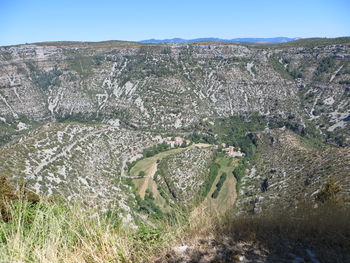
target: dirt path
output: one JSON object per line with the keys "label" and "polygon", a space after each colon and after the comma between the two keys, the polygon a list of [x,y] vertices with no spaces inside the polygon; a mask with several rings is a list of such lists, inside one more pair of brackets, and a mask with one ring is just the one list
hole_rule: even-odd
{"label": "dirt path", "polygon": [[155,162],[151,164],[150,168],[147,169],[145,173],[146,173],[146,176],[143,184],[140,188],[139,193],[142,199],[144,199],[145,194],[147,187],[148,189],[149,182],[154,176],[157,170],[157,163]]}
{"label": "dirt path", "polygon": [[195,147],[204,148],[212,146],[210,144],[202,143],[197,143],[190,146],[191,147]]}

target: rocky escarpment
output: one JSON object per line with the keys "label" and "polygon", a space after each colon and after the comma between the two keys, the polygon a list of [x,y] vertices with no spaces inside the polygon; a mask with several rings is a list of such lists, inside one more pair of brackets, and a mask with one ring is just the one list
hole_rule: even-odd
{"label": "rocky escarpment", "polygon": [[191,129],[208,118],[222,117],[255,112],[270,118],[297,119],[301,125],[305,125],[304,120],[309,120],[317,124],[321,130],[339,144],[348,144],[349,136],[349,81],[350,77],[349,44],[308,47],[280,47],[268,48],[210,43],[194,45],[143,45],[119,42],[92,43],[71,43],[60,42],[5,47],[0,48],[0,115],[2,125],[30,121],[97,120],[115,118],[133,127],[152,129]]}

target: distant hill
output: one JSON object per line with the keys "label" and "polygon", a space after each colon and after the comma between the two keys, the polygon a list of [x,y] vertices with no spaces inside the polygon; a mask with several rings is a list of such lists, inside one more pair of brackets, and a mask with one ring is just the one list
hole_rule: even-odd
{"label": "distant hill", "polygon": [[140,43],[186,43],[193,42],[208,41],[225,42],[246,43],[252,43],[271,44],[284,43],[300,39],[300,38],[277,37],[276,37],[272,38],[237,38],[231,39],[211,38],[207,38],[185,39],[180,38],[164,39],[160,40],[158,39],[154,39],[142,40],[138,42]]}

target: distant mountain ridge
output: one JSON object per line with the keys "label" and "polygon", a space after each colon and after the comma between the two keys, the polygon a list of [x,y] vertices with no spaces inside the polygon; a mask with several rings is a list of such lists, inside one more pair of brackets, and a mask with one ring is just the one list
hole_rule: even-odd
{"label": "distant mountain ridge", "polygon": [[165,39],[159,40],[161,39],[152,39],[137,41],[140,43],[186,43],[193,42],[208,41],[225,42],[246,43],[261,43],[272,44],[283,43],[292,41],[300,39],[300,38],[277,37],[271,38],[236,38],[230,39],[212,38],[208,37],[210,38],[205,38],[185,39],[179,38]]}

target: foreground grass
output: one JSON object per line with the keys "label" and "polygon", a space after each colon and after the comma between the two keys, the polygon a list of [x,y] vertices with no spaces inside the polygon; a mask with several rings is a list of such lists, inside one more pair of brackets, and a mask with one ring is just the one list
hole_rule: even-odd
{"label": "foreground grass", "polygon": [[151,255],[156,254],[172,239],[178,234],[164,224],[162,229],[151,229],[142,226],[137,230],[121,227],[117,216],[109,214],[100,214],[82,209],[79,205],[69,205],[59,202],[50,202],[44,201],[34,204],[22,201],[14,201],[7,208],[11,216],[8,222],[0,221],[0,263],[15,262],[82,262],[139,262],[151,257]]}
{"label": "foreground grass", "polygon": [[[171,223],[159,222],[159,228],[152,228],[140,225],[136,230],[120,225],[120,218],[114,214],[98,213],[76,204],[56,201],[40,201],[36,203],[16,200],[6,204],[8,216],[6,221],[0,220],[0,263],[19,262],[68,262],[90,263],[109,262],[176,262],[178,255],[172,256],[171,252],[176,247],[186,244],[195,249],[199,239],[214,238],[218,246],[225,247],[221,251],[226,255],[237,253],[250,257],[244,250],[237,252],[234,244],[242,243],[247,244],[260,244],[268,253],[267,262],[285,262],[289,254],[302,255],[307,249],[311,249],[322,262],[349,262],[350,256],[350,213],[349,208],[332,202],[321,204],[316,208],[313,204],[303,204],[293,210],[286,210],[282,208],[275,208],[260,214],[235,216],[231,210],[226,216],[220,218],[210,215],[204,210],[195,217],[189,220],[178,220]],[[188,255],[188,261],[198,262],[198,253]],[[215,260],[220,261],[214,251],[212,256]],[[231,240],[232,245],[223,245],[227,240]]]}

